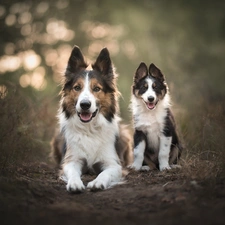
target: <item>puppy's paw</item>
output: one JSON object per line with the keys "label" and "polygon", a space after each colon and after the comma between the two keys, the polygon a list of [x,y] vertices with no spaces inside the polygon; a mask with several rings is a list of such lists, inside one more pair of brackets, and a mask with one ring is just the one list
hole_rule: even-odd
{"label": "puppy's paw", "polygon": [[79,193],[84,191],[85,189],[85,187],[83,183],[80,179],[72,179],[68,180],[68,182],[66,186],[67,191],[73,193]]}
{"label": "puppy's paw", "polygon": [[173,164],[169,166],[172,168],[170,169],[182,169],[182,167],[183,166],[179,165],[175,164],[177,165]]}
{"label": "puppy's paw", "polygon": [[146,165],[144,167],[143,165],[140,169],[140,171],[150,171],[150,167]]}
{"label": "puppy's paw", "polygon": [[141,170],[142,165],[138,165],[140,164],[134,162],[134,163],[128,166],[128,169],[131,169],[137,171]]}
{"label": "puppy's paw", "polygon": [[166,164],[164,165],[160,165],[159,167],[160,171],[170,170],[172,168],[168,165],[170,164]]}

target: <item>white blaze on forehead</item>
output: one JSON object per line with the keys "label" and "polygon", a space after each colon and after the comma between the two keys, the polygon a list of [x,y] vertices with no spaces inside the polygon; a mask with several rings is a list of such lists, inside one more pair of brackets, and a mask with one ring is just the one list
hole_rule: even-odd
{"label": "white blaze on forehead", "polygon": [[76,105],[76,109],[79,113],[81,111],[80,102],[84,100],[89,101],[91,102],[91,106],[89,110],[89,111],[93,113],[94,112],[95,112],[97,108],[96,107],[96,100],[93,94],[92,95],[90,84],[91,84],[89,76],[89,71],[87,71],[84,78],[84,85],[82,90],[78,98],[78,100]]}
{"label": "white blaze on forehead", "polygon": [[83,90],[80,96],[82,99],[89,99],[90,93],[90,89],[89,84],[90,86],[89,82],[90,84],[89,79],[88,72],[86,72],[84,86]]}
{"label": "white blaze on forehead", "polygon": [[152,96],[153,97],[156,99],[157,97],[155,91],[154,91],[152,86],[154,82],[153,80],[148,77],[144,80],[147,82],[148,86],[148,87],[145,93],[142,94],[142,97],[145,102],[148,102],[148,97]]}

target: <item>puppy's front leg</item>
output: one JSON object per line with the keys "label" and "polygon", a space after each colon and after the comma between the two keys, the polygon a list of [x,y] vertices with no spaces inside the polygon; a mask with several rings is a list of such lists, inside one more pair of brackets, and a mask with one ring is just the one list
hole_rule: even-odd
{"label": "puppy's front leg", "polygon": [[145,135],[142,131],[136,130],[135,129],[134,138],[134,159],[133,164],[129,167],[135,170],[141,170],[143,164],[144,158],[144,154],[146,146]]}
{"label": "puppy's front leg", "polygon": [[171,169],[171,167],[169,165],[169,157],[171,145],[172,139],[172,137],[161,136],[160,139],[160,146],[158,158],[159,162],[159,167],[160,171],[167,170],[167,169]]}
{"label": "puppy's front leg", "polygon": [[131,168],[133,168],[135,170],[141,170],[144,159],[144,153],[146,144],[144,140],[142,140],[134,149],[134,161],[132,165],[131,164]]}
{"label": "puppy's front leg", "polygon": [[65,164],[64,163],[63,169],[65,177],[66,175],[67,183],[67,187],[66,185],[67,191],[72,192],[82,192],[85,188],[84,184],[83,183],[80,178],[81,174],[82,163],[78,161],[76,162],[69,162]]}

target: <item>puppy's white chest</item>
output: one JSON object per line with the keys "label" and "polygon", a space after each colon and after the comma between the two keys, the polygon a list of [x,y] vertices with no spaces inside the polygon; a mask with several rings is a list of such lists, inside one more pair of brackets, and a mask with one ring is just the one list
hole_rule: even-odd
{"label": "puppy's white chest", "polygon": [[147,123],[144,129],[144,133],[145,133],[147,138],[148,146],[151,146],[152,149],[157,150],[159,149],[159,144],[160,140],[161,132],[160,124],[156,121],[152,120],[154,121]]}
{"label": "puppy's white chest", "polygon": [[147,138],[148,146],[149,146],[156,151],[159,149],[160,141],[160,137],[162,133],[163,129],[163,118],[157,114],[153,113],[146,113],[144,114],[140,114],[135,116],[135,127],[137,130],[141,130],[146,136]]}

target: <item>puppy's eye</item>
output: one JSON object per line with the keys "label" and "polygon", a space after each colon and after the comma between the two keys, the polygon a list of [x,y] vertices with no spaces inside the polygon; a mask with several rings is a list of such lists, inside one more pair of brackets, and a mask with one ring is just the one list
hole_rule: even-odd
{"label": "puppy's eye", "polygon": [[102,88],[95,86],[97,87],[94,87],[93,91],[95,92],[99,92],[101,89]]}
{"label": "puppy's eye", "polygon": [[144,89],[148,89],[148,84],[146,82],[144,85]]}
{"label": "puppy's eye", "polygon": [[153,83],[152,86],[153,89],[157,88],[156,87],[156,83]]}
{"label": "puppy's eye", "polygon": [[80,91],[81,90],[81,86],[77,85],[75,86],[74,87],[75,92],[76,91]]}

